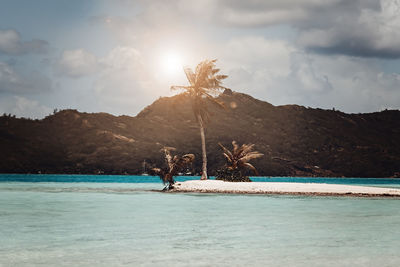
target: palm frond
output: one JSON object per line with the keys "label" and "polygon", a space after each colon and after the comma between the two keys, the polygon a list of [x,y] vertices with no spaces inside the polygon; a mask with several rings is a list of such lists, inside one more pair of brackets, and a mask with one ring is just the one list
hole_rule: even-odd
{"label": "palm frond", "polygon": [[237,141],[232,141],[233,150],[233,154],[236,155],[237,155],[237,154],[239,147],[237,143],[235,142]]}
{"label": "palm frond", "polygon": [[177,150],[173,147],[164,147],[160,150],[165,153],[164,154],[165,160],[170,170],[173,168],[173,158],[170,152],[170,151]]}
{"label": "palm frond", "polygon": [[228,78],[228,75],[217,75],[215,76],[216,80],[220,81],[221,80]]}
{"label": "palm frond", "polygon": [[220,71],[220,69],[212,69],[211,73],[214,75]]}
{"label": "palm frond", "polygon": [[159,168],[152,168],[151,170],[156,174],[158,175],[163,173],[163,170]]}
{"label": "palm frond", "polygon": [[253,170],[254,173],[258,176],[259,174],[255,167],[251,164],[246,162],[247,163],[242,163],[243,166],[248,168],[252,170]]}
{"label": "palm frond", "polygon": [[184,159],[185,164],[188,164],[194,162],[195,156],[194,154],[186,154],[182,156],[183,161]]}
{"label": "palm frond", "polygon": [[232,151],[230,151],[219,142],[218,144],[222,149],[224,152],[225,153],[226,153],[231,160],[232,162],[233,157],[232,153],[230,152]]}
{"label": "palm frond", "polygon": [[210,95],[206,93],[205,95],[207,96],[207,100],[208,100],[214,104],[215,104],[219,107],[225,109],[226,109],[226,105],[222,102]]}
{"label": "palm frond", "polygon": [[192,89],[192,86],[183,86],[173,85],[169,88],[172,90],[188,90]]}
{"label": "palm frond", "polygon": [[240,156],[243,156],[250,152],[252,150],[254,146],[254,144],[243,144],[242,147],[243,148],[241,153]]}
{"label": "palm frond", "polygon": [[185,66],[184,71],[188,80],[192,87],[193,86],[194,86],[196,80],[195,79],[196,76],[192,69],[188,67],[186,67]]}
{"label": "palm frond", "polygon": [[223,153],[223,154],[228,161],[232,163],[233,161],[233,160],[227,153]]}
{"label": "palm frond", "polygon": [[158,176],[159,176],[163,183],[164,184],[165,184],[169,181],[167,181],[165,176],[166,174],[165,170],[164,170],[160,168],[152,168],[151,171]]}
{"label": "palm frond", "polygon": [[252,159],[254,159],[262,157],[264,154],[256,152],[252,152],[250,153],[249,153],[239,159],[239,161],[245,163],[251,160]]}

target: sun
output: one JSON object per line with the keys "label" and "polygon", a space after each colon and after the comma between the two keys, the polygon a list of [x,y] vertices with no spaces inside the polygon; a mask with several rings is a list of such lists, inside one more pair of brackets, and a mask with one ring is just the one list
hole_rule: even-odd
{"label": "sun", "polygon": [[182,72],[183,64],[182,58],[181,55],[175,52],[168,52],[164,54],[163,55],[161,59],[161,66],[166,75],[172,75],[174,76]]}

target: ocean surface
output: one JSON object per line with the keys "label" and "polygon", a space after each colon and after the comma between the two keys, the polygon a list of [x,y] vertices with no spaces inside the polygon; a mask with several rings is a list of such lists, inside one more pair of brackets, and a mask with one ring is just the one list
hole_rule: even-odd
{"label": "ocean surface", "polygon": [[[164,187],[157,177],[145,176],[47,175],[12,175],[0,174],[0,266],[245,266],[400,266],[400,199],[385,198],[329,197],[303,196],[249,195],[164,193],[150,190],[159,190]],[[352,184],[400,188],[400,179],[322,178],[275,178],[263,177],[252,181],[277,182],[311,182]],[[177,177],[180,181],[199,177]]]}

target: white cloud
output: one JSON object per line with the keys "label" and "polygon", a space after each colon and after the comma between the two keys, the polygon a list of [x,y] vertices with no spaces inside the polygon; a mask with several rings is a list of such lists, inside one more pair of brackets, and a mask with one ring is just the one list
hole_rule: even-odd
{"label": "white cloud", "polygon": [[[98,79],[95,81],[93,86],[96,94],[97,101],[104,107],[105,111],[121,114],[128,114],[133,115],[161,95],[163,95],[162,88],[155,77],[153,72],[142,58],[142,55],[135,48],[119,46],[110,51],[108,55],[100,60],[101,64],[104,66]],[[168,86],[165,86],[166,91],[170,90]]]}
{"label": "white cloud", "polygon": [[[273,40],[255,36],[246,36],[248,37],[235,38],[228,41],[220,47],[217,48],[221,57],[220,64],[227,67],[235,66],[246,69],[261,70],[266,69],[266,71],[272,75],[287,75],[289,70],[290,58],[290,53],[295,51],[294,47],[282,40]],[[266,64],[267,61],[273,63],[273,68]]]}
{"label": "white cloud", "polygon": [[267,27],[272,25],[285,24],[297,29],[299,36],[298,44],[316,53],[341,54],[363,57],[396,58],[400,58],[400,0],[356,0],[352,1],[332,0],[289,0],[271,1],[253,0],[245,1],[219,0],[201,12],[213,14],[212,20],[223,25],[248,28]]}
{"label": "white cloud", "polygon": [[21,37],[19,33],[11,28],[6,30],[0,30],[0,53],[12,55],[19,55],[27,53],[45,53],[48,49],[48,44],[46,41],[35,39],[31,41],[21,41]]}
{"label": "white cloud", "polygon": [[400,58],[400,18],[399,14],[400,8],[400,1],[386,0],[382,0],[381,5],[381,9],[377,10],[373,9],[360,9],[357,14],[349,14],[340,20],[322,28],[315,25],[301,32],[299,39],[299,44],[309,49],[319,52],[337,54],[343,54],[364,57]]}
{"label": "white cloud", "polygon": [[[132,18],[110,17],[104,17],[103,21],[126,44],[136,42],[144,37],[149,38],[165,34],[174,34],[187,29],[195,31],[202,29],[195,23],[200,21],[201,27],[212,27],[219,26],[246,30],[277,25],[286,25],[296,30],[299,34],[298,44],[305,48],[318,53],[341,54],[363,57],[400,58],[400,0],[354,0],[350,1],[342,0],[250,0],[246,1],[235,0],[196,1],[178,0],[166,1],[143,1],[135,2],[141,12]],[[134,4],[126,7],[133,8]]]}
{"label": "white cloud", "polygon": [[98,60],[95,55],[91,54],[91,53],[82,49],[78,49],[74,50],[64,50],[55,67],[56,73],[62,75],[67,76],[73,78],[77,78],[89,75],[94,73],[99,70],[99,65]]}
{"label": "white cloud", "polygon": [[53,111],[49,107],[42,105],[37,101],[28,99],[24,97],[18,96],[10,96],[6,97],[2,97],[0,100],[0,114],[6,113],[10,113],[18,117],[33,118],[42,118],[50,114]]}
{"label": "white cloud", "polygon": [[25,75],[19,73],[13,68],[5,62],[0,62],[0,92],[19,93],[28,93],[43,92],[51,90],[52,85],[51,81],[47,77],[40,73],[36,71],[30,73]]}
{"label": "white cloud", "polygon": [[148,56],[146,59],[139,51],[131,46],[116,46],[103,57],[97,57],[89,52],[82,49],[64,51],[60,59],[55,66],[55,70],[57,74],[73,78],[78,78],[88,76],[92,74],[97,74],[91,77],[92,89],[94,93],[93,97],[96,99],[97,105],[102,107],[103,111],[115,114],[127,114],[134,115],[151,102],[158,97],[169,93],[170,84],[161,83],[157,78],[158,70],[153,68]]}
{"label": "white cloud", "polygon": [[307,18],[312,8],[331,5],[331,3],[337,1],[291,1],[293,0],[285,1],[257,1],[220,1],[216,6],[215,17],[214,19],[225,24],[245,27],[262,26],[288,22],[289,21],[299,21]]}
{"label": "white cloud", "polygon": [[277,105],[287,104],[291,103],[314,107],[320,107],[329,109],[334,107],[346,112],[368,112],[380,110],[387,108],[400,108],[400,73],[384,73],[380,70],[378,62],[362,58],[353,58],[345,56],[332,56],[313,54],[308,54],[288,43],[249,37],[251,38],[237,38],[232,40],[226,45],[216,48],[224,55],[221,59],[223,73],[228,73],[229,77],[226,81],[227,86],[235,90],[247,93]]}
{"label": "white cloud", "polygon": [[116,47],[110,51],[108,55],[100,60],[104,65],[105,66],[109,68],[122,70],[125,69],[130,69],[133,67],[139,67],[139,71],[141,68],[141,55],[139,51],[132,47],[120,46]]}

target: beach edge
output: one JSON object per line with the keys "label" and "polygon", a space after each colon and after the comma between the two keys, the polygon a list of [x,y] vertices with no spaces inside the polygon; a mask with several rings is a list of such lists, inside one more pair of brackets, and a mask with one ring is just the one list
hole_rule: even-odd
{"label": "beach edge", "polygon": [[174,183],[174,188],[168,191],[170,193],[204,193],[227,194],[246,194],[269,195],[284,195],[317,196],[335,196],[368,197],[373,197],[400,198],[400,189],[365,186],[346,185],[336,184],[298,183],[280,183],[258,182],[228,182],[212,180],[201,181],[197,180]]}

